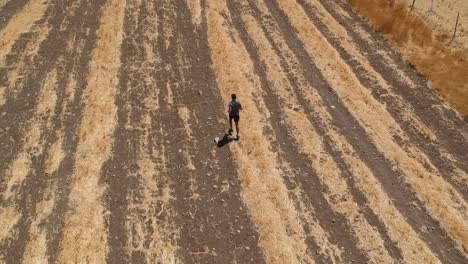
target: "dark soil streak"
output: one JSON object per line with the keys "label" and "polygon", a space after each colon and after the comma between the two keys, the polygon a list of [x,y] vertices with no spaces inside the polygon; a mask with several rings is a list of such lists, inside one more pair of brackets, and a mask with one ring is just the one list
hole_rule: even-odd
{"label": "dark soil streak", "polygon": [[[34,32],[30,31],[22,34],[12,47],[12,51],[6,55],[6,66],[14,66],[20,60],[24,60],[26,64],[38,66],[31,67],[20,73],[26,76],[15,83],[8,79],[8,73],[17,68],[13,67],[0,68],[0,86],[10,86],[9,91],[14,90],[21,90],[16,99],[6,93],[6,101],[4,105],[0,106],[0,154],[0,180],[5,180],[6,171],[11,162],[15,159],[18,154],[23,147],[28,125],[36,107],[39,94],[47,74],[54,66],[54,62],[59,55],[53,54],[44,54],[51,45],[51,38],[43,42],[46,47],[41,47],[37,54],[30,56],[25,56],[23,52],[27,44],[31,41],[34,36]],[[54,5],[50,5],[45,12],[45,18],[35,23],[33,27],[38,26],[46,20],[53,25],[60,25],[65,17],[57,15],[57,9]],[[0,191],[4,191],[4,186],[0,185]],[[61,5],[60,8],[65,8]],[[44,42],[49,41],[49,43]]]}
{"label": "dark soil streak", "polygon": [[28,1],[29,0],[9,0],[0,10],[0,30],[1,32],[8,23],[13,16],[22,9]]}
{"label": "dark soil streak", "polygon": [[[147,97],[147,87],[141,87],[137,90],[131,87],[136,87],[135,82],[139,80],[138,74],[132,71],[132,67],[139,68],[142,61],[146,58],[142,53],[142,47],[135,43],[142,43],[142,26],[141,21],[134,21],[132,13],[141,7],[136,7],[129,1],[125,7],[124,28],[124,38],[122,42],[120,59],[121,63],[118,91],[116,93],[115,103],[118,107],[117,114],[118,121],[113,135],[114,139],[112,151],[112,159],[108,161],[103,165],[102,172],[103,175],[102,180],[109,186],[104,194],[106,206],[110,213],[109,217],[107,221],[109,251],[106,259],[108,263],[129,263],[131,258],[131,253],[127,247],[128,239],[132,232],[127,232],[126,223],[129,213],[129,203],[131,203],[131,193],[137,191],[140,186],[138,181],[137,174],[138,167],[136,162],[138,158],[138,147],[140,140],[140,135],[136,129],[128,128],[125,126],[136,123],[138,119],[130,119],[127,114],[136,112],[141,114],[141,98]],[[142,8],[139,13],[140,16],[144,16],[146,10]],[[140,62],[135,59],[141,58]]]}
{"label": "dark soil streak", "polygon": [[[89,56],[96,37],[85,35],[86,29],[91,27],[97,23],[93,18],[99,18],[98,10],[95,5],[91,6],[84,4],[79,9],[75,16],[64,18],[72,34],[63,38],[64,41],[69,40],[74,42],[74,46],[79,47],[79,40],[85,40],[84,48],[90,52],[81,54],[81,49],[72,50],[71,54],[63,53],[58,57],[73,58],[77,59],[63,60],[66,64],[58,62],[57,69],[58,73],[57,103],[53,112],[46,116],[44,120],[51,119],[52,127],[48,131],[44,121],[41,125],[41,130],[46,131],[41,139],[44,147],[44,152],[32,155],[32,168],[20,188],[19,196],[15,198],[14,203],[18,205],[22,215],[15,229],[17,229],[15,238],[9,242],[5,258],[9,264],[21,261],[27,244],[29,240],[29,232],[31,224],[36,215],[36,206],[41,200],[50,198],[50,191],[53,191],[56,201],[53,212],[39,227],[47,229],[48,245],[47,253],[51,259],[57,254],[58,247],[50,247],[58,237],[56,234],[59,226],[56,222],[56,218],[64,215],[65,210],[56,211],[61,199],[68,200],[69,186],[61,177],[72,173],[72,161],[69,157],[74,155],[77,141],[66,136],[65,144],[70,144],[64,148],[67,156],[60,164],[59,170],[50,175],[46,175],[45,166],[49,150],[58,137],[58,132],[68,117],[60,115],[67,106],[65,90],[68,79],[68,74],[76,69],[79,76],[81,71],[86,71],[87,66],[84,62],[89,61]],[[78,128],[76,120],[80,118],[80,111],[75,107],[73,113],[74,117],[69,130],[63,130],[67,134],[72,133]],[[67,11],[67,6],[58,6],[56,10],[51,13]],[[80,96],[81,92],[77,90],[76,95]],[[53,34],[51,40],[55,40]],[[92,10],[97,12],[88,12]]]}
{"label": "dark soil streak", "polygon": [[[414,110],[419,119],[433,131],[442,145],[458,160],[457,165],[461,167],[465,172],[468,172],[468,151],[468,142],[466,136],[468,133],[468,124],[455,113],[453,109],[440,108],[434,107],[443,104],[443,99],[432,89],[428,86],[426,78],[420,74],[412,67],[398,54],[392,49],[390,45],[381,35],[377,33],[360,17],[352,10],[351,6],[343,1],[335,1],[352,19],[352,21],[337,12],[328,1],[319,0],[330,15],[343,26],[349,35],[357,45],[366,55],[370,64],[384,79],[388,83],[395,93],[401,96]],[[408,85],[398,78],[396,71],[386,64],[382,56],[376,50],[384,50],[395,63],[397,67],[405,73],[415,84],[416,88],[408,88]],[[372,46],[366,42],[358,33],[354,31],[351,25],[358,25],[373,38]],[[427,143],[421,145],[427,153],[431,156],[437,155],[437,147]],[[467,198],[466,185],[465,184],[463,195]],[[444,161],[435,160],[435,163],[443,164]],[[390,101],[393,98],[385,98]]]}
{"label": "dark soil streak", "polygon": [[[273,17],[276,20],[281,31],[284,35],[289,47],[295,54],[301,65],[304,70],[305,76],[310,85],[316,88],[318,93],[323,99],[324,105],[335,120],[335,126],[339,128],[340,132],[346,137],[357,153],[361,160],[363,160],[371,170],[384,189],[392,199],[400,212],[406,217],[408,222],[418,234],[428,245],[442,262],[450,261],[460,263],[465,261],[463,254],[457,248],[455,243],[449,237],[445,231],[436,220],[432,218],[425,208],[423,204],[411,190],[411,187],[402,180],[403,176],[402,172],[398,170],[394,171],[389,163],[372,142],[354,117],[349,112],[332,89],[303,46],[300,45],[301,42],[290,24],[286,15],[280,10],[275,1],[267,1],[265,2]],[[425,232],[422,227],[433,227],[432,232]],[[414,204],[414,207],[409,207],[408,204]],[[333,110],[332,105],[336,107]]]}
{"label": "dark soil streak", "polygon": [[[143,221],[156,221],[163,224],[174,221],[181,234],[174,230],[174,236],[161,238],[178,247],[177,256],[185,263],[227,263],[235,259],[242,263],[262,263],[263,258],[258,247],[258,236],[240,199],[240,187],[235,174],[235,168],[226,153],[218,160],[210,152],[214,146],[206,136],[212,134],[213,124],[211,120],[221,119],[220,115],[211,116],[219,111],[216,102],[222,101],[215,88],[214,75],[210,70],[210,65],[206,35],[206,25],[195,35],[186,3],[179,1],[155,3],[158,22],[158,42],[153,44],[153,49],[164,64],[156,65],[157,70],[150,74],[158,90],[160,108],[156,111],[149,111],[152,118],[149,143],[137,129],[130,131],[124,128],[126,121],[141,120],[145,107],[142,101],[155,88],[142,82],[144,74],[131,71],[132,66],[140,67],[145,61],[145,51],[141,43],[147,42],[144,35],[145,17],[149,15],[149,11],[142,9],[136,21],[126,19],[126,35],[130,37],[124,41],[122,57],[122,68],[120,91],[117,101],[119,108],[119,127],[116,132],[115,157],[106,167],[110,186],[108,203],[111,211],[109,237],[111,249],[108,256],[108,261],[115,262],[145,259],[145,253],[140,251],[127,252],[125,243],[133,233],[125,234],[126,214],[134,215]],[[141,191],[143,186],[133,176],[138,168],[135,158],[140,148],[146,148],[142,144],[162,152],[168,162],[166,170],[159,171],[158,186],[168,184],[173,191],[174,199],[160,209],[154,210],[162,213],[149,219],[136,209],[128,210],[129,205],[139,205],[143,196]],[[204,112],[206,116],[199,116],[198,124],[190,119],[194,139],[189,139],[184,130],[184,125],[177,112],[179,104],[188,107],[191,114]],[[149,226],[144,227],[144,247],[149,247],[154,230],[148,222]],[[230,191],[219,195],[212,185],[221,186],[224,179],[231,183]],[[168,105],[167,83],[172,87],[175,108]],[[200,198],[191,200],[191,178],[193,178]],[[184,152],[188,153],[197,169],[193,171],[188,170],[186,166],[187,162]],[[172,29],[177,35],[170,36],[165,33]],[[205,251],[205,247],[209,249],[209,254],[197,254]],[[151,158],[155,161],[158,157],[153,153]],[[198,96],[198,91],[202,92],[204,97]],[[162,145],[169,147],[162,151]],[[170,42],[166,48],[166,41]],[[154,206],[161,206],[155,202]]]}
{"label": "dark soil streak", "polygon": [[[348,226],[345,217],[333,211],[322,193],[329,192],[326,186],[323,185],[315,171],[308,166],[304,166],[304,164],[309,164],[309,160],[302,155],[297,155],[300,151],[295,148],[291,148],[290,142],[294,142],[294,137],[287,128],[277,119],[271,118],[270,120],[276,135],[286,140],[273,142],[279,145],[279,152],[281,157],[295,169],[295,178],[299,181],[288,185],[301,185],[305,189],[308,200],[317,213],[316,217],[319,219],[321,225],[327,232],[330,236],[330,242],[344,249],[343,257],[345,261],[349,262],[353,260],[361,263],[365,263],[369,261],[368,257],[356,247],[357,238],[349,231],[353,228]],[[276,97],[271,96],[274,92],[271,84],[268,79],[264,64],[261,60],[256,47],[253,41],[250,37],[238,12],[239,5],[228,1],[228,6],[235,26],[244,45],[249,54],[254,65],[255,71],[261,81],[262,89],[270,96],[265,96],[264,99],[267,104],[273,116],[285,118],[281,110],[283,107]],[[335,224],[330,224],[332,219],[335,219]],[[285,181],[290,181],[286,176]],[[323,263],[329,260],[323,259]]]}
{"label": "dark soil streak", "polygon": [[[84,91],[87,85],[87,79],[89,72],[89,63],[91,59],[91,54],[94,49],[97,38],[97,29],[100,24],[100,20],[104,3],[103,0],[86,1],[78,10],[72,21],[72,25],[77,29],[73,32],[78,32],[73,38],[79,48],[74,50],[71,54],[64,55],[67,58],[76,58],[76,60],[71,59],[65,68],[72,69],[73,75],[76,79],[76,88],[73,96],[65,106],[65,115],[63,116],[59,125],[54,125],[55,128],[61,127],[63,132],[63,149],[65,154],[64,158],[60,164],[59,169],[49,176],[57,187],[55,190],[55,201],[54,206],[50,215],[44,223],[44,227],[47,231],[47,247],[48,261],[53,264],[57,261],[60,251],[60,241],[63,236],[65,215],[69,209],[69,195],[71,191],[71,176],[74,170],[76,152],[79,140],[79,133],[83,110],[83,104],[82,100]],[[64,11],[63,7],[59,7],[59,10]]]}
{"label": "dark soil streak", "polygon": [[[174,93],[174,102],[176,106],[180,104],[184,105],[188,108],[192,118],[189,123],[193,131],[193,140],[188,140],[186,135],[170,138],[173,153],[179,148],[187,151],[190,157],[194,157],[193,162],[196,170],[188,173],[186,168],[180,167],[172,168],[174,177],[176,181],[175,192],[176,197],[175,204],[178,212],[185,212],[183,222],[177,223],[184,227],[181,231],[181,236],[179,243],[180,248],[179,252],[187,262],[204,263],[227,263],[235,260],[241,263],[264,263],[263,257],[258,245],[258,235],[254,229],[246,208],[240,197],[240,184],[232,156],[228,151],[218,150],[214,156],[211,152],[217,146],[206,143],[211,141],[209,135],[213,135],[214,125],[219,125],[219,120],[224,120],[224,106],[218,102],[223,101],[218,91],[210,57],[207,32],[206,2],[202,0],[203,20],[200,29],[195,32],[186,1],[175,1],[174,6],[175,10],[174,17],[168,17],[170,13],[162,13],[179,34],[170,39],[170,44],[167,50],[160,42],[159,48],[164,62],[170,62],[168,68],[172,70],[159,77],[171,84],[175,84]],[[190,182],[191,176],[197,184],[197,190],[201,197],[188,203]],[[222,193],[212,185],[222,186],[223,182],[229,182],[230,190]],[[192,254],[204,251],[205,245],[211,251],[216,251],[216,255]],[[175,156],[169,160],[179,160],[182,165],[186,163],[183,157],[169,153]],[[192,119],[197,114],[198,120]],[[203,96],[198,95],[199,90]],[[165,131],[171,131],[168,127]],[[179,68],[184,66],[189,68]]]}
{"label": "dark soil streak", "polygon": [[[343,160],[341,151],[337,149],[333,143],[333,141],[327,134],[326,130],[323,125],[318,122],[320,119],[311,115],[307,115],[308,120],[310,121],[314,128],[323,138],[325,149],[335,161],[339,168],[342,176],[346,177],[347,186],[351,191],[354,201],[362,208],[362,212],[367,222],[377,229],[385,243],[385,246],[391,257],[396,260],[403,260],[401,249],[396,246],[396,242],[390,238],[384,224],[379,219],[372,210],[372,209],[367,206],[368,202],[365,195],[356,184],[350,167]],[[293,66],[287,58],[288,54],[283,54],[276,43],[268,26],[274,24],[272,17],[267,15],[263,16],[260,10],[256,7],[252,1],[249,1],[251,9],[254,13],[254,16],[261,27],[265,35],[276,54],[280,59],[280,63],[283,70],[287,73],[287,77],[293,88],[295,88],[293,92],[301,105],[301,108],[307,113],[314,113],[314,109],[303,99],[297,88],[301,85],[295,76]]]}
{"label": "dark soil streak", "polygon": [[[435,167],[439,170],[442,177],[455,187],[466,200],[468,199],[468,189],[466,185],[449,176],[454,171],[454,166],[453,162],[442,156],[438,142],[431,142],[428,138],[423,135],[412,125],[411,121],[405,120],[397,99],[391,95],[386,93],[385,89],[367,77],[367,72],[357,60],[354,60],[352,56],[340,45],[339,41],[320,19],[315,8],[304,3],[303,0],[299,0],[310,20],[327,40],[334,49],[339,53],[342,60],[346,62],[353,71],[355,75],[363,86],[371,90],[373,97],[377,100],[385,103],[386,108],[395,120],[406,133],[408,135],[410,142],[404,141],[400,144],[403,149],[408,145],[415,145],[425,153]],[[398,79],[384,72],[380,72],[384,79],[390,79],[395,81]],[[467,171],[468,163],[459,163],[457,165]],[[393,81],[390,85],[396,87]]]}

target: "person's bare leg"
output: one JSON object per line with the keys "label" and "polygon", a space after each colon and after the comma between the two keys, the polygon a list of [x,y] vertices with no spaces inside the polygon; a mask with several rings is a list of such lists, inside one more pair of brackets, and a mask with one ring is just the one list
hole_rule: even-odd
{"label": "person's bare leg", "polygon": [[236,133],[238,137],[239,135],[239,127],[238,123],[240,122],[237,122],[235,123],[236,127]]}
{"label": "person's bare leg", "polygon": [[233,130],[232,128],[232,124],[233,120],[230,118],[229,122],[230,120],[230,127],[229,134],[231,134]]}

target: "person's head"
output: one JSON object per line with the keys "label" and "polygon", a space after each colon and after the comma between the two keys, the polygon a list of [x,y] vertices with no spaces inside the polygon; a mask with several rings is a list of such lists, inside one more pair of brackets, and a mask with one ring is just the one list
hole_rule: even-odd
{"label": "person's head", "polygon": [[236,100],[236,94],[232,94],[231,97],[233,102],[234,101]]}

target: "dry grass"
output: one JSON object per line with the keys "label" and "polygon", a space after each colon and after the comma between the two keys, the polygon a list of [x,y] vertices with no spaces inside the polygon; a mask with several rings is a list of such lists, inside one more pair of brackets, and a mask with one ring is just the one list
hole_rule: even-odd
{"label": "dry grass", "polygon": [[2,61],[6,55],[10,52],[13,45],[20,35],[30,29],[34,22],[41,18],[44,14],[46,9],[46,1],[40,0],[31,0],[14,16],[12,18],[4,29],[0,33],[0,61]]}
{"label": "dry grass", "polygon": [[189,121],[190,117],[190,113],[189,109],[185,106],[179,106],[178,110],[178,114],[181,119],[182,119],[184,126],[186,134],[190,137],[192,137],[192,130],[191,130]]}
{"label": "dry grass", "polygon": [[201,18],[201,0],[190,0],[186,1],[188,2],[189,9],[191,13],[192,19],[193,24],[198,27],[200,26]]}
{"label": "dry grass", "polygon": [[107,232],[105,224],[105,209],[101,201],[104,190],[104,186],[99,183],[101,168],[102,164],[110,158],[113,139],[113,133],[117,120],[116,116],[117,108],[114,101],[114,97],[118,83],[118,69],[120,65],[120,49],[122,41],[124,13],[126,1],[107,1],[103,9],[101,24],[97,33],[99,37],[92,55],[87,85],[84,95],[85,101],[85,107],[79,134],[79,144],[77,149],[74,174],[71,178],[72,186],[70,197],[70,206],[75,209],[66,215],[62,244],[63,249],[60,253],[59,262],[69,263],[85,260],[96,263],[105,262],[107,251]]}
{"label": "dry grass", "polygon": [[[133,203],[129,205],[129,213],[125,224],[127,234],[131,234],[126,242],[126,251],[130,254],[137,252],[144,255],[148,263],[181,263],[181,262],[176,256],[176,251],[180,248],[172,241],[180,238],[180,228],[176,228],[174,224],[171,220],[173,217],[173,212],[166,208],[174,198],[172,195],[174,191],[166,185],[161,186],[161,178],[164,177],[160,172],[162,171],[161,165],[155,163],[149,158],[140,158],[137,163],[139,168],[138,173],[138,178],[140,179],[142,191],[138,193],[142,199],[137,203]],[[168,216],[169,222],[157,220],[155,216],[163,213]],[[148,230],[152,230],[150,243],[148,246],[146,238],[150,235]],[[155,204],[161,205],[161,207],[155,206]],[[147,221],[150,219],[155,219],[154,221]]]}
{"label": "dry grass", "polygon": [[456,50],[449,48],[446,44],[448,40],[442,37],[435,37],[432,31],[425,23],[422,19],[409,13],[407,7],[397,0],[390,1],[386,0],[374,0],[371,5],[368,0],[348,0],[358,12],[364,15],[377,30],[387,37],[409,62],[415,66],[418,71],[428,78],[434,88],[438,90],[443,97],[456,108],[466,117],[468,117],[468,76],[466,72],[468,68],[468,50]]}
{"label": "dry grass", "polygon": [[23,258],[25,263],[46,263],[48,259],[47,250],[47,241],[46,232],[41,226],[44,220],[49,216],[52,211],[55,202],[55,198],[53,192],[49,192],[48,197],[41,201],[37,204],[36,211],[37,215],[31,225],[30,230],[31,237],[29,241],[25,250]]}
{"label": "dry grass", "polygon": [[302,9],[286,2],[279,1],[281,8],[286,11],[300,38],[327,80],[335,90],[344,104],[360,123],[379,150],[404,173],[404,180],[410,184],[418,196],[454,239],[462,249],[468,247],[468,232],[462,228],[467,215],[466,212],[467,204],[456,190],[442,178],[440,174],[435,169],[429,170],[425,169],[423,165],[427,158],[416,148],[412,146],[403,149],[392,139],[394,135],[399,135],[402,139],[407,140],[406,136],[381,103],[375,100],[367,89],[361,85],[349,67],[342,61],[337,53],[315,27],[303,23],[307,18]]}
{"label": "dry grass", "polygon": [[[322,183],[331,191],[323,193],[333,210],[343,215],[347,216],[348,223],[352,228],[353,232],[360,234],[356,243],[358,247],[368,254],[374,263],[390,263],[391,259],[386,250],[383,241],[378,233],[369,224],[359,210],[359,205],[354,202],[345,180],[340,174],[340,170],[330,154],[326,152],[322,149],[323,144],[321,136],[315,131],[303,112],[292,110],[300,108],[297,98],[287,91],[293,89],[287,79],[287,75],[280,66],[279,58],[275,53],[256,21],[251,15],[244,15],[244,20],[249,34],[257,46],[260,57],[265,61],[267,76],[269,80],[272,84],[272,88],[283,104],[287,124],[293,129],[294,133],[295,143],[300,147],[300,151],[308,157],[310,163],[316,172]],[[286,54],[290,52],[287,48],[285,41],[279,34],[275,34],[274,38],[282,52]],[[297,65],[300,63],[292,56],[288,57],[289,65]],[[261,3],[257,3],[258,8],[264,13],[268,13],[266,6]],[[291,72],[300,79],[301,70]],[[319,240],[324,239],[324,237],[318,237],[314,240]],[[272,29],[272,32],[279,32],[278,29]]]}
{"label": "dry grass", "polygon": [[276,154],[272,150],[271,144],[262,132],[267,125],[266,119],[270,115],[259,95],[260,91],[258,79],[251,75],[253,71],[253,66],[245,49],[237,35],[235,44],[231,39],[226,21],[219,13],[228,13],[225,4],[221,1],[211,1],[208,11],[208,37],[212,54],[213,66],[221,93],[225,99],[225,103],[228,104],[228,95],[235,92],[243,103],[248,114],[243,115],[241,125],[249,128],[249,133],[244,134],[240,144],[230,144],[231,149],[238,162],[240,179],[242,186],[242,196],[256,226],[260,237],[259,245],[269,263],[308,263],[313,262],[306,254],[305,234],[296,209],[288,195],[288,191],[283,181],[280,171],[277,166]]}
{"label": "dry grass", "polygon": [[4,5],[9,1],[7,0],[0,0],[0,9],[4,7]]}
{"label": "dry grass", "polygon": [[36,154],[42,151],[44,142],[40,139],[44,136],[45,129],[50,126],[50,113],[55,107],[57,98],[55,91],[57,85],[56,82],[56,71],[54,70],[49,73],[44,83],[39,96],[39,102],[35,110],[34,117],[31,124],[29,126],[25,138],[25,144],[22,151],[10,166],[8,185],[6,192],[4,194],[4,198],[8,199],[15,194],[14,189],[20,185],[27,176],[30,170],[31,160],[31,154]]}
{"label": "dry grass", "polygon": [[[60,164],[65,156],[65,153],[63,147],[63,136],[64,132],[62,127],[57,132],[58,138],[53,144],[50,148],[47,158],[45,162],[45,173],[51,174],[59,169]],[[77,81],[74,75],[70,73],[65,90],[65,100],[68,104],[72,102],[75,90],[77,85],[76,82]],[[66,113],[67,109],[68,108],[64,107],[59,115],[64,116]],[[56,101],[56,95],[54,93],[54,101]]]}

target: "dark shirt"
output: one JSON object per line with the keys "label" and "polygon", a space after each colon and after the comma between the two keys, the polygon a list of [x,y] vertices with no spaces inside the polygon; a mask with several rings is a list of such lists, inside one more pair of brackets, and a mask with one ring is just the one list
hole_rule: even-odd
{"label": "dark shirt", "polygon": [[241,106],[240,102],[236,101],[231,101],[229,104],[229,108],[230,110],[229,115],[232,116],[237,116],[239,115],[239,111],[241,107]]}

